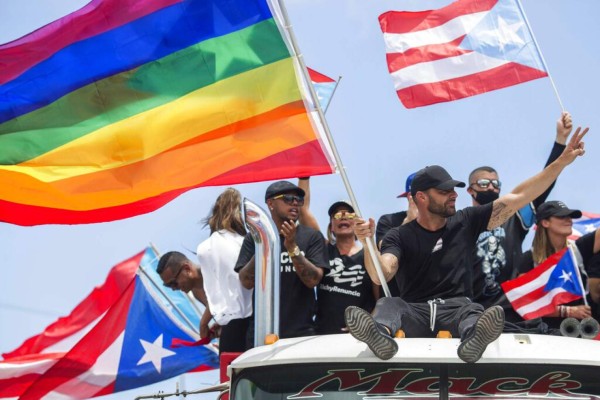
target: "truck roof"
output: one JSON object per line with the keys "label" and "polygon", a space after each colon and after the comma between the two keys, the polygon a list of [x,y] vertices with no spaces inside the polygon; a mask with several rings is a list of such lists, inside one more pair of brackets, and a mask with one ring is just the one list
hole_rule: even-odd
{"label": "truck roof", "polygon": [[[456,352],[460,339],[396,338],[399,348],[398,352],[392,359],[385,361],[379,359],[368,349],[367,345],[355,339],[349,334],[337,334],[286,339],[282,339],[274,343],[249,350],[232,362],[228,369],[228,374],[231,375],[231,368],[240,369],[257,366],[314,363],[412,363],[464,363],[458,357]],[[600,341],[549,335],[529,334],[502,334],[499,339],[489,345],[478,364],[485,363],[511,363],[581,365],[600,366]]]}

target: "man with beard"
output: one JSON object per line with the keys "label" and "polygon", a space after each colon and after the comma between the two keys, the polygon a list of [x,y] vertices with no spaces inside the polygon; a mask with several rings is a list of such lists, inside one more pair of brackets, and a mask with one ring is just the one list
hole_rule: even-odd
{"label": "man with beard", "polygon": [[[464,362],[473,363],[480,359],[487,346],[498,338],[504,327],[504,313],[502,307],[494,306],[487,309],[469,299],[472,293],[473,244],[481,232],[500,226],[518,210],[545,191],[564,168],[585,152],[582,137],[588,132],[578,128],[560,157],[540,173],[520,184],[510,193],[489,204],[464,209],[457,212],[455,207],[457,195],[454,187],[465,187],[464,183],[453,179],[443,167],[429,166],[417,172],[411,186],[411,193],[418,210],[418,218],[405,225],[391,229],[382,241],[381,254],[377,252],[383,275],[387,281],[395,278],[402,297],[386,297],[379,300],[372,314],[357,307],[348,307],[345,312],[346,326],[355,338],[366,343],[376,356],[387,360],[397,354],[398,346],[392,335],[401,327],[408,337],[433,337],[437,330],[449,330],[453,336],[462,339],[456,353]],[[362,242],[373,236],[375,229],[374,219],[368,221],[358,220],[355,225],[355,233]],[[369,254],[365,254],[365,266],[375,284],[380,282]]]}
{"label": "man with beard", "polygon": [[[281,236],[280,273],[280,334],[281,338],[315,335],[315,325],[314,318],[316,306],[315,292],[314,288],[321,280],[324,274],[324,270],[330,270],[324,236],[318,231],[309,227],[297,224],[300,209],[304,204],[305,191],[288,181],[279,181],[270,185],[266,190],[265,201],[270,211],[271,217],[278,228]],[[254,258],[255,246],[252,238],[249,233],[245,238],[235,267],[243,286],[249,289],[254,287],[255,281],[255,262]],[[249,348],[253,346],[254,322],[251,320],[247,344]]]}
{"label": "man with beard", "polygon": [[[506,320],[514,323],[523,321],[521,317],[514,311],[502,290],[500,284],[506,281],[513,279],[518,275],[519,263],[522,253],[522,244],[530,228],[535,222],[535,209],[541,204],[545,202],[555,182],[554,182],[539,196],[520,210],[501,225],[489,231],[482,232],[476,241],[473,283],[473,300],[486,308],[496,305],[502,306],[505,312]],[[499,198],[501,190],[501,181],[496,170],[488,166],[483,166],[473,170],[469,176],[469,185],[467,191],[472,198],[473,207],[491,203]],[[566,141],[572,129],[572,119],[570,114],[565,111],[557,122],[555,143],[546,164],[547,167],[558,158],[565,148]]]}

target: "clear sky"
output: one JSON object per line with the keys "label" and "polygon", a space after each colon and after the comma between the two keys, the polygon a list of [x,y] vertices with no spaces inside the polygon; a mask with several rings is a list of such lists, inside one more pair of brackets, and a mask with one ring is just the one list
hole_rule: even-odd
{"label": "clear sky", "polygon": [[[409,110],[405,109],[397,98],[386,66],[384,44],[377,17],[387,10],[418,10],[435,8],[450,4],[448,0],[288,0],[285,4],[306,63],[320,72],[333,77],[343,77],[327,113],[327,120],[363,214],[377,218],[382,214],[405,209],[407,200],[395,198],[403,191],[406,176],[426,165],[439,164],[447,168],[454,178],[465,180],[472,168],[489,164],[498,169],[505,193],[542,168],[551,149],[555,134],[555,124],[561,111],[548,78],[458,101]],[[187,193],[153,213],[109,223],[74,226],[19,227],[0,223],[0,254],[3,261],[3,275],[0,281],[0,352],[9,351],[59,317],[66,314],[97,285],[103,282],[109,269],[115,264],[135,254],[152,241],[161,252],[177,250],[187,253],[209,235],[200,222],[223,187],[198,189]],[[566,109],[572,113],[575,125],[591,126],[586,141],[586,154],[563,172],[549,198],[562,200],[572,207],[600,214],[600,187],[596,174],[600,164],[600,114],[594,93],[600,93],[600,26],[597,19],[600,14],[600,0],[522,0],[523,6]],[[5,0],[0,2],[0,43],[15,39],[83,5],[87,1],[47,0]],[[338,174],[312,178],[312,209],[325,227],[327,207],[334,201],[348,197]],[[268,182],[237,186],[244,196],[261,204]],[[188,379],[188,388],[193,389],[218,380],[215,373],[203,373]],[[174,384],[170,383],[110,397],[123,398],[175,389]],[[464,189],[458,189],[460,208],[470,204],[469,196]]]}

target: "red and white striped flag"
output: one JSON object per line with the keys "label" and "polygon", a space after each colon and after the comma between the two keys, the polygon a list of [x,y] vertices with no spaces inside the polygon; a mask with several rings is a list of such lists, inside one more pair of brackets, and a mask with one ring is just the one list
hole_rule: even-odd
{"label": "red and white striped flag", "polygon": [[579,275],[571,251],[566,248],[550,256],[543,262],[525,274],[500,284],[515,311],[525,319],[528,320],[548,315],[554,311],[557,305],[568,303],[583,297],[584,293]]}
{"label": "red and white striped flag", "polygon": [[392,11],[382,14],[379,19],[386,46],[388,68],[398,95],[405,107],[413,108],[467,97],[547,76],[541,56],[519,6],[514,0],[459,0],[447,6],[436,10],[417,12],[400,12]]}

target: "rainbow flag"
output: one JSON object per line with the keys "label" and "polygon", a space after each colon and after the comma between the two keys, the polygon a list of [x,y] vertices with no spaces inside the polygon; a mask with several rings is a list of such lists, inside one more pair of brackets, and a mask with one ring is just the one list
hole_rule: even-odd
{"label": "rainbow flag", "polygon": [[154,211],[187,190],[202,186],[223,185],[332,173],[336,171],[333,158],[308,88],[308,84],[279,17],[278,3],[268,0],[94,0],[83,8],[24,37],[0,47],[0,221],[21,225],[94,223],[120,219]]}

